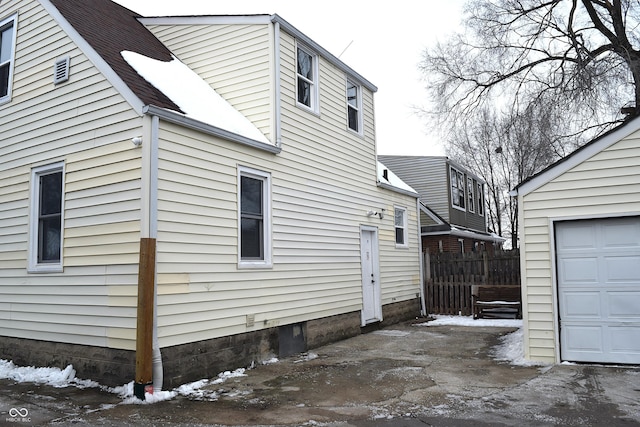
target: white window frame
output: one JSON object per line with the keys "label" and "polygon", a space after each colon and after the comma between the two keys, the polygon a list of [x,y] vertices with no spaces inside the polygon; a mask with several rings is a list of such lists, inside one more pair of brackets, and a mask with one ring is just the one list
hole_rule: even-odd
{"label": "white window frame", "polygon": [[[351,79],[347,78],[345,91],[346,97],[346,101],[347,115],[346,119],[347,123],[347,128],[351,131],[359,135],[363,135],[362,102],[362,92],[361,85],[357,84]],[[350,125],[349,118],[349,114],[350,110],[355,110],[356,114],[356,125],[357,129],[353,129]],[[349,102],[349,87],[354,87],[356,91],[355,102],[355,106]]]}
{"label": "white window frame", "polygon": [[[295,83],[296,91],[296,104],[302,108],[317,114],[319,110],[319,76],[318,55],[308,48],[300,43],[296,43],[296,55],[295,59],[296,79]],[[298,73],[298,55],[299,49],[311,57],[312,62],[311,66],[312,78],[311,80],[304,76]],[[310,105],[307,105],[299,101],[299,87],[298,80],[301,79],[310,84]]]}
{"label": "white window frame", "polygon": [[[272,246],[271,223],[271,175],[270,173],[247,167],[239,166],[237,178],[237,211],[238,249],[237,253],[238,261],[238,268],[272,268]],[[263,196],[262,205],[263,215],[262,219],[263,223],[263,259],[242,259],[242,232],[241,225],[242,221],[241,202],[241,181],[242,177],[248,177],[262,181],[262,192]]]}
{"label": "white window frame", "polygon": [[11,101],[12,93],[13,76],[15,65],[15,53],[17,30],[17,13],[0,21],[0,31],[10,25],[12,26],[12,38],[10,48],[11,50],[8,61],[0,63],[0,66],[8,65],[8,76],[7,95],[0,95],[0,105]]}
{"label": "white window frame", "polygon": [[[450,173],[450,185],[451,203],[453,208],[461,210],[466,211],[465,204],[466,206],[466,191],[465,193],[466,183],[465,174],[454,167],[450,165],[449,169]],[[462,191],[462,196],[460,199],[460,195],[458,192],[457,198],[454,192],[454,173],[455,175],[455,180],[457,192]],[[460,203],[461,199],[463,203],[461,207]],[[459,183],[462,182],[462,185]]]}
{"label": "white window frame", "polygon": [[[64,205],[65,195],[65,174],[64,161],[52,164],[33,168],[31,172],[30,195],[30,231],[29,244],[28,271],[36,273],[63,272],[63,265],[64,215],[65,209]],[[58,262],[39,262],[38,258],[40,237],[39,232],[40,192],[40,176],[58,172],[62,173],[61,194],[60,243],[60,258]]]}
{"label": "white window frame", "polygon": [[[408,226],[407,209],[404,207],[394,206],[394,238],[397,248],[408,248]],[[396,213],[400,210],[403,214],[403,224],[400,226],[396,223]],[[397,231],[400,227],[402,230],[403,236],[403,242],[398,244],[397,237]]]}
{"label": "white window frame", "polygon": [[476,181],[471,177],[467,176],[466,184],[467,186],[466,191],[467,189],[467,199],[468,211],[472,213],[476,212],[475,211],[475,205],[476,201],[474,195],[475,190],[475,186],[474,184]]}

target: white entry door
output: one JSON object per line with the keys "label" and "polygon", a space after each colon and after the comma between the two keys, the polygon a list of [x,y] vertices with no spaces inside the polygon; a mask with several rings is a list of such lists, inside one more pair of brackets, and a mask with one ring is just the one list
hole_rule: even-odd
{"label": "white entry door", "polygon": [[377,229],[373,228],[361,228],[361,256],[363,308],[362,309],[362,326],[382,320],[382,312],[380,294],[379,267],[378,266],[378,240]]}
{"label": "white entry door", "polygon": [[561,222],[556,224],[556,254],[557,260],[561,358],[567,361],[609,363],[640,364],[640,217],[619,218]]}

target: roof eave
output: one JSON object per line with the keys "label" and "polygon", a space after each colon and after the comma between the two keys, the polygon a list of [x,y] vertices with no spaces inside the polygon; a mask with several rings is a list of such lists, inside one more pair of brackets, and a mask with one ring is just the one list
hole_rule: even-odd
{"label": "roof eave", "polygon": [[281,147],[255,140],[203,122],[187,117],[180,113],[152,105],[148,105],[143,107],[143,113],[156,116],[168,122],[176,124],[233,142],[278,155],[282,151]]}

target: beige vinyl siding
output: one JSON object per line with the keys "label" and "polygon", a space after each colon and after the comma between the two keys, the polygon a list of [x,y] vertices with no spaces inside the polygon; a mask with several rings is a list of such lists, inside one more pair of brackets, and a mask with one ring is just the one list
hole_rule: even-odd
{"label": "beige vinyl siding", "polygon": [[[135,348],[135,330],[138,245],[140,234],[140,151],[131,144],[132,137],[141,135],[142,120],[47,14],[38,2],[4,2],[0,3],[0,17],[18,10],[18,27],[12,101],[0,106],[1,163],[0,168],[0,335],[53,341],[131,349]],[[30,204],[29,197],[31,168],[61,161],[65,164],[65,196],[63,256],[64,271],[60,273],[27,273]],[[53,66],[55,59],[70,55],[70,81],[53,86]]]}
{"label": "beige vinyl siding", "polygon": [[526,289],[524,307],[527,335],[526,354],[533,359],[554,362],[556,356],[555,339],[557,331],[553,312],[555,295],[552,253],[549,225],[552,219],[567,218],[603,217],[621,215],[640,211],[640,131],[618,142],[537,189],[524,196],[521,204],[523,227],[523,242],[521,250]]}
{"label": "beige vinyl siding", "polygon": [[156,25],[148,27],[176,56],[204,79],[226,100],[249,119],[266,135],[268,139],[273,140],[272,125],[273,118],[271,114],[273,70],[273,46],[271,25],[210,25]]}
{"label": "beige vinyl siding", "polygon": [[[161,347],[361,310],[362,306],[360,251],[360,226],[378,226],[382,304],[413,299],[419,292],[419,249],[415,198],[377,188],[373,119],[373,94],[363,89],[364,138],[347,130],[345,89],[346,75],[320,59],[320,117],[295,105],[294,40],[285,34],[282,47],[283,151],[276,155],[213,138],[161,121],[159,158],[158,229],[158,322]],[[239,165],[271,173],[273,268],[238,269],[237,175]],[[394,205],[407,207],[409,248],[396,249],[393,216]],[[366,216],[368,210],[386,208],[384,220]],[[255,325],[247,327],[247,315],[254,316]]]}

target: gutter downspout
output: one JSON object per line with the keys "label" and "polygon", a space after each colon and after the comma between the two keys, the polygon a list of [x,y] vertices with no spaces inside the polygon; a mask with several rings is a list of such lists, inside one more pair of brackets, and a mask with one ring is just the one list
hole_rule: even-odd
{"label": "gutter downspout", "polygon": [[[157,238],[158,189],[159,135],[159,116],[152,116],[151,129],[150,177],[149,218],[149,234],[155,241]],[[152,361],[153,379],[153,387],[154,391],[161,391],[163,384],[163,368],[161,355],[158,338],[158,315],[157,317],[158,307],[157,268],[154,268],[154,290],[153,313]]]}
{"label": "gutter downspout", "polygon": [[281,35],[280,22],[275,21],[274,26],[274,53],[275,57],[274,72],[274,97],[275,119],[275,144],[278,148],[282,146],[281,124],[281,87],[280,83],[281,67],[280,54],[281,56],[280,39]]}

